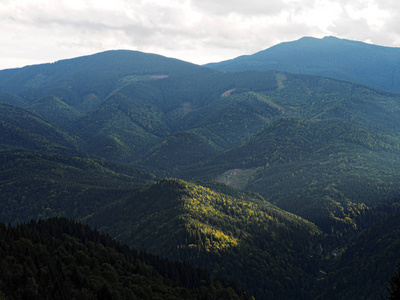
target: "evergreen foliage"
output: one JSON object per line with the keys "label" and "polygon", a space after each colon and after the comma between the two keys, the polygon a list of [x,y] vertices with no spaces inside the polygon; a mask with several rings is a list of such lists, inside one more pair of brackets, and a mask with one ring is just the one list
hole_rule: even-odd
{"label": "evergreen foliage", "polygon": [[394,274],[390,282],[388,283],[392,283],[393,296],[396,291],[396,275],[395,270],[396,266],[399,262],[400,244],[399,238],[400,228],[399,213],[392,214],[387,218],[381,220],[349,241],[345,246],[345,250],[335,258],[332,253],[328,253],[326,265],[328,274],[326,280],[328,284],[328,289],[321,297],[321,299],[379,299],[381,295],[386,294],[385,289],[389,277]]}
{"label": "evergreen foliage", "polygon": [[57,127],[65,130],[69,128],[73,122],[75,122],[80,116],[81,118],[81,113],[68,105],[60,99],[53,96],[48,96],[39,99],[33,103],[27,106],[24,106],[25,109],[41,117],[49,123],[54,125]]}
{"label": "evergreen foliage", "polygon": [[84,155],[82,150],[79,147],[80,143],[76,138],[72,137],[67,133],[48,123],[36,115],[30,113],[23,109],[0,102],[0,129],[2,132],[1,136],[0,134],[1,142],[0,148],[14,148],[36,150],[55,153],[74,155]]}
{"label": "evergreen foliage", "polygon": [[364,224],[357,224],[370,206],[379,201],[395,201],[395,196],[399,191],[395,183],[399,165],[399,139],[360,128],[341,120],[311,121],[292,119],[280,119],[239,146],[220,155],[206,164],[207,177],[213,169],[214,176],[226,170],[255,168],[252,178],[248,179],[246,189],[260,193],[270,201],[283,208],[314,222],[327,232],[338,230],[348,230]]}
{"label": "evergreen foliage", "polygon": [[71,158],[60,155],[26,151],[2,151],[0,155],[0,217],[4,222],[17,223],[35,219],[59,216],[80,219],[91,214],[109,203],[114,201],[136,189],[142,184],[152,180],[153,176],[129,166],[124,166],[81,158]]}
{"label": "evergreen foliage", "polygon": [[123,162],[131,162],[136,160],[153,146],[159,142],[168,134],[169,130],[162,118],[161,114],[157,108],[145,104],[118,93],[109,97],[100,107],[79,120],[71,126],[70,130],[73,134],[78,136],[86,142],[85,147],[86,151],[97,157],[105,158],[109,160]]}
{"label": "evergreen foliage", "polygon": [[196,184],[174,179],[165,179],[133,195],[126,197],[124,201],[108,207],[103,211],[86,219],[89,224],[107,232],[131,246],[174,259],[184,260],[206,268],[213,274],[239,282],[246,290],[257,298],[292,299],[311,299],[316,292],[313,288],[318,272],[318,262],[316,245],[321,233],[315,225],[296,216],[283,211],[272,205],[259,196],[237,192],[238,198],[214,191]]}
{"label": "evergreen foliage", "polygon": [[389,296],[388,300],[393,300],[400,299],[400,268],[398,264],[397,269],[392,275],[389,280],[390,287],[388,288]]}
{"label": "evergreen foliage", "polygon": [[48,220],[23,224],[13,227],[0,223],[0,295],[6,299],[252,299],[236,286],[223,281],[210,278],[207,272],[192,267],[186,263],[172,262],[143,252],[139,253],[113,240],[108,236],[92,230],[87,226],[65,219],[52,218]]}
{"label": "evergreen foliage", "polygon": [[[64,216],[89,223],[136,248],[174,259],[184,260],[205,268],[209,273],[236,281],[257,298],[290,299],[363,299],[379,296],[398,259],[398,229],[395,212],[399,211],[399,191],[398,178],[400,146],[400,96],[342,80],[358,73],[360,81],[382,89],[398,87],[397,78],[387,65],[376,66],[382,58],[354,67],[371,48],[361,44],[340,41],[351,48],[360,46],[359,60],[340,55],[322,59],[328,69],[318,70],[339,80],[316,76],[269,71],[223,72],[155,55],[129,51],[110,51],[85,57],[0,72],[0,221],[15,224],[35,219]],[[141,274],[135,277],[147,287],[143,289],[124,277],[128,269],[120,269],[117,260],[104,260],[92,271],[93,264],[71,269],[62,263],[76,262],[93,254],[78,246],[83,253],[72,253],[63,243],[76,244],[76,232],[55,243],[61,247],[56,265],[62,271],[57,282],[47,288],[75,298],[96,298],[100,293],[111,297],[198,298],[213,299],[242,297],[240,290],[226,284],[204,278],[199,284],[194,273],[180,272],[187,264],[167,270],[167,260],[155,258],[156,266],[143,261],[137,267]],[[64,220],[53,219],[14,227],[3,226],[6,239],[10,233],[30,231],[11,245],[18,244],[28,259],[22,263],[10,256],[0,256],[5,278],[1,277],[0,298],[32,298],[43,288],[41,282],[54,271],[37,264],[29,247],[42,254],[40,241],[29,239],[41,223],[69,229]],[[307,38],[293,44],[301,45],[298,55],[317,62],[319,58],[303,50],[315,41],[315,51],[326,51],[318,43],[334,46],[340,42],[332,38],[316,41]],[[84,274],[84,281],[64,277],[66,269],[71,275]],[[156,177],[147,172],[155,173],[160,178],[171,176],[188,180],[167,179],[154,182]],[[264,54],[284,49],[291,45],[280,45]],[[348,68],[345,74],[339,70],[342,64]],[[389,50],[375,47],[372,53]],[[314,75],[315,68],[303,67]],[[394,59],[391,53],[385,61]],[[58,294],[44,297],[59,298]],[[155,274],[159,281],[149,278]]]}

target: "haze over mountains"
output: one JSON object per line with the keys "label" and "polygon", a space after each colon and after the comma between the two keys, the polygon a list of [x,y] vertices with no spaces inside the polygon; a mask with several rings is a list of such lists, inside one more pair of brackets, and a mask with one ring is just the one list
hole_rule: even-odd
{"label": "haze over mountains", "polygon": [[[400,253],[398,232],[400,145],[400,103],[398,65],[400,50],[329,37],[322,39],[306,38],[278,45],[255,54],[220,63],[200,66],[161,56],[133,51],[111,51],[54,63],[0,71],[0,159],[1,221],[12,224],[51,217],[66,217],[81,221],[109,234],[129,246],[168,258],[182,260],[206,269],[212,275],[231,280],[257,299],[362,299],[384,295],[386,283],[399,259],[394,253]],[[199,289],[190,293],[204,295],[204,289],[214,289],[210,295],[248,297],[235,284],[228,290],[216,288],[213,283],[200,289],[196,284],[182,286]],[[7,296],[6,282],[12,278],[1,278],[0,289]],[[91,285],[90,291],[97,294],[103,285]],[[363,261],[363,277],[357,270]],[[39,279],[32,270],[32,278]],[[119,289],[115,284],[109,290]]]}

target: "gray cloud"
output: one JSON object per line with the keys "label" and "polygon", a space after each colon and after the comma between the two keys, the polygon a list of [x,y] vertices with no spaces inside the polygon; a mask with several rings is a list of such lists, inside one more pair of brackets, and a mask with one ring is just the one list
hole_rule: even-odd
{"label": "gray cloud", "polygon": [[199,63],[226,59],[243,54],[250,54],[284,41],[294,40],[306,35],[319,37],[329,35],[389,45],[400,45],[400,28],[398,21],[400,14],[400,2],[393,0],[342,0],[335,1],[321,0],[272,0],[268,1],[250,0],[222,0],[218,1],[206,0],[199,1],[191,0],[138,0],[134,1],[122,0],[105,1],[101,0],[85,0],[79,1],[55,0],[49,1],[3,0],[0,4],[0,34],[2,38],[2,46],[0,50],[0,68],[20,65],[22,61],[43,62],[98,52],[110,49],[130,49],[161,54]]}
{"label": "gray cloud", "polygon": [[222,1],[208,0],[197,1],[193,0],[192,3],[193,7],[200,9],[207,14],[226,15],[230,13],[236,13],[240,15],[274,15],[279,13],[285,9],[285,5],[283,1],[279,0],[262,1],[254,0],[249,0],[245,1],[239,0]]}
{"label": "gray cloud", "polygon": [[335,21],[333,25],[328,28],[333,33],[338,36],[342,36],[355,37],[355,39],[365,39],[370,37],[370,32],[371,30],[367,21],[365,18],[359,19],[354,19],[344,10],[340,17]]}

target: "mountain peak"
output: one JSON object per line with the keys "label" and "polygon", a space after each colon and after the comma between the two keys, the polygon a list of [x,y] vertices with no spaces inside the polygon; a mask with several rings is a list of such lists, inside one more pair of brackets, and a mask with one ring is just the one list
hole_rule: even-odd
{"label": "mountain peak", "polygon": [[397,61],[400,61],[400,48],[387,47],[370,44],[364,42],[342,39],[332,36],[326,36],[321,39],[312,37],[303,37],[296,41],[286,42],[273,46],[267,49],[248,56],[242,56],[228,61],[207,65],[210,67],[223,71],[266,70],[274,70],[300,74],[307,74],[327,77],[354,82],[382,90],[392,92],[400,92],[400,66]]}

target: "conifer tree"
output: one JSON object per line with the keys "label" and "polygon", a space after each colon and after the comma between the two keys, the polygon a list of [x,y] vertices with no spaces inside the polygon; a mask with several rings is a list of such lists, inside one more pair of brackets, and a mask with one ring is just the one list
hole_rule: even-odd
{"label": "conifer tree", "polygon": [[397,267],[397,269],[393,274],[389,280],[390,288],[389,286],[388,290],[390,294],[388,299],[391,300],[400,300],[400,263]]}

